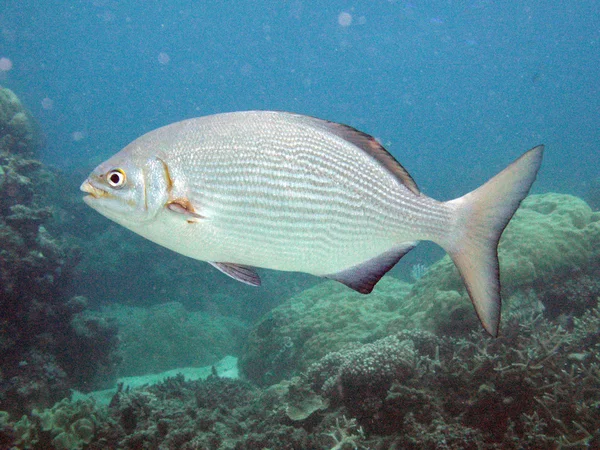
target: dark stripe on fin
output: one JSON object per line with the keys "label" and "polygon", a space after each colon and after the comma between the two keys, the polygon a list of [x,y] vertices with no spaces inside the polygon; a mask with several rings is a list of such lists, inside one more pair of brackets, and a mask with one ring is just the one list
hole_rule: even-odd
{"label": "dark stripe on fin", "polygon": [[527,152],[482,186],[460,198],[447,202],[456,212],[456,228],[452,233],[459,236],[446,249],[457,266],[482,325],[489,334],[496,337],[499,331],[501,308],[499,266],[497,251],[498,243],[503,231],[523,200],[527,195],[541,165],[544,147],[540,145]]}
{"label": "dark stripe on fin", "polygon": [[228,263],[209,262],[212,266],[216,268],[223,273],[240,282],[253,286],[260,286],[261,282],[260,277],[252,267]]}
{"label": "dark stripe on fin", "polygon": [[416,195],[420,195],[420,191],[412,177],[403,166],[373,137],[350,126],[320,119],[308,116],[298,116],[308,122],[312,122],[325,128],[334,134],[351,143],[360,148],[373,158],[395,177],[412,192]]}
{"label": "dark stripe on fin", "polygon": [[408,242],[399,247],[393,249],[360,264],[331,275],[326,275],[325,278],[332,279],[344,284],[354,290],[361,293],[366,294],[370,293],[379,280],[393,267],[397,264],[400,259],[416,246],[418,242]]}

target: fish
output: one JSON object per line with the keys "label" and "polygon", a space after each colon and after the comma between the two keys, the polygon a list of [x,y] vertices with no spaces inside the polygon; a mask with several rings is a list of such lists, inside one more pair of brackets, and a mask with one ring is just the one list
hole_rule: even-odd
{"label": "fish", "polygon": [[108,218],[155,243],[186,256],[207,262],[230,277],[255,287],[261,284],[256,268],[301,272],[335,280],[360,293],[369,294],[379,280],[422,240],[432,241],[444,249],[456,265],[483,328],[492,336],[498,336],[501,308],[498,243],[503,231],[532,186],[542,162],[544,146],[538,145],[525,153],[480,187],[461,197],[448,201],[438,201],[422,193],[408,171],[373,137],[349,126],[295,113],[275,111],[239,111],[183,120],[146,133],[94,169],[81,186],[86,204]]}

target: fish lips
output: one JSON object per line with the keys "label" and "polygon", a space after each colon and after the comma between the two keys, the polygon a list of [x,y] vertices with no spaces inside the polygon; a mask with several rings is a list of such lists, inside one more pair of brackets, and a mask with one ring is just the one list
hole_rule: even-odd
{"label": "fish lips", "polygon": [[84,181],[80,187],[81,191],[86,193],[90,195],[84,196],[83,200],[86,204],[94,209],[98,209],[102,207],[101,205],[105,205],[106,201],[116,200],[116,198],[110,193],[104,190],[93,185],[89,178]]}
{"label": "fish lips", "polygon": [[103,190],[96,187],[91,183],[89,179],[86,179],[82,184],[79,189],[84,192],[90,194],[84,197],[84,199],[87,202],[93,199],[96,199],[104,197],[109,197],[110,195],[109,193]]}
{"label": "fish lips", "polygon": [[138,212],[135,208],[135,203],[131,200],[120,198],[113,193],[107,191],[94,185],[93,178],[89,178],[84,181],[80,187],[80,191],[90,194],[83,197],[83,201],[90,207],[106,217],[119,223],[127,227],[129,222],[136,223],[146,220],[146,211]]}

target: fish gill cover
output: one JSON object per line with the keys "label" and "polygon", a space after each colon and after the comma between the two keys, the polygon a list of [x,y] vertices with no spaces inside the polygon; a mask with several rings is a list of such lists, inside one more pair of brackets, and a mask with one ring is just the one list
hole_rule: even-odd
{"label": "fish gill cover", "polygon": [[[599,6],[593,0],[550,6],[537,2],[326,2],[150,2],[99,0],[69,5],[7,0],[0,9],[0,85],[0,125],[0,447],[59,449],[143,448],[478,448],[600,448],[600,315],[600,236],[597,117],[600,101],[597,61],[600,57]],[[197,262],[178,257],[107,222],[84,206],[76,189],[90,170],[136,137],[168,123],[212,113],[251,109],[287,110],[346,123],[373,135],[407,168],[425,194],[445,200],[472,190],[525,150],[543,141],[548,146],[544,165],[533,191],[505,232],[499,248],[504,305],[500,338],[490,339],[479,329],[464,287],[451,261],[431,246],[411,253],[366,298],[336,284],[288,273],[261,272],[262,289],[241,286]],[[209,379],[191,381],[178,376],[151,386],[113,389],[107,403],[70,393],[114,386],[117,377],[148,374],[172,368],[215,364]],[[229,353],[239,357],[240,379],[227,379],[215,363]]]}

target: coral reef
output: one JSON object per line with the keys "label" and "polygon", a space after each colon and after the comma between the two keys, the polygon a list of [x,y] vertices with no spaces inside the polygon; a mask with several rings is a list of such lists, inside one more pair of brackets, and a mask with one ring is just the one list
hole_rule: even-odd
{"label": "coral reef", "polygon": [[252,449],[272,448],[291,449],[390,449],[475,449],[479,450],[559,448],[598,448],[600,440],[600,310],[596,307],[573,319],[573,329],[567,330],[543,317],[541,303],[526,305],[537,300],[523,297],[521,307],[509,312],[503,337],[491,339],[478,330],[463,338],[443,337],[424,331],[413,330],[400,332],[368,344],[351,344],[324,357],[299,376],[262,390],[245,381],[220,378],[216,372],[203,381],[186,381],[180,375],[157,385],[118,391],[108,407],[86,402],[63,401],[49,410],[39,411],[15,421],[0,412],[0,443],[32,448],[73,448],[101,449],[105,448]]}
{"label": "coral reef", "polygon": [[91,401],[83,401],[71,402],[67,400],[62,400],[50,408],[40,411],[36,409],[32,410],[31,418],[24,416],[13,424],[15,443],[23,448],[40,448],[62,450],[81,450],[94,439],[96,427],[104,417],[100,418],[104,413],[95,408],[95,404]]}
{"label": "coral reef", "polygon": [[249,379],[261,385],[272,384],[308,367],[328,353],[339,349],[351,342],[369,342],[414,325],[413,314],[405,314],[405,308],[410,306],[403,302],[403,296],[408,292],[410,285],[392,277],[384,277],[373,292],[367,297],[349,290],[347,287],[331,281],[321,283],[290,299],[274,309],[253,326],[240,360],[240,370]]}
{"label": "coral reef", "polygon": [[550,318],[559,320],[566,328],[572,327],[572,318],[580,316],[587,310],[596,305],[600,296],[600,264],[588,266],[585,271],[579,270],[574,270],[573,273],[558,277],[549,282],[536,285],[536,290],[539,294],[540,300],[544,306],[544,314]]}
{"label": "coral reef", "polygon": [[368,433],[381,433],[386,430],[380,426],[390,425],[382,421],[374,422],[370,421],[381,408],[392,383],[402,383],[414,376],[414,372],[418,370],[413,340],[406,338],[401,334],[386,337],[371,344],[359,345],[352,345],[340,351],[331,353],[308,369],[306,376],[312,387],[331,401],[343,404],[351,416],[357,418]]}
{"label": "coral reef", "polygon": [[[334,440],[323,431],[311,434],[304,428],[295,426],[278,404],[280,396],[263,393],[246,382],[220,378],[215,374],[204,381],[187,382],[181,377],[172,378],[156,386],[117,392],[109,407],[91,406],[85,425],[93,427],[93,437],[85,447],[90,450],[112,448],[132,449],[147,448],[208,449],[251,449],[274,448],[282,449],[319,448],[332,448]],[[30,444],[44,434],[44,426],[39,416],[50,416],[67,408],[71,411],[80,411],[90,404],[65,402],[53,411],[36,412],[33,417],[11,422],[5,418],[0,440],[32,448]],[[74,427],[82,418],[78,414],[65,413],[58,426],[46,431],[46,442],[51,443],[67,429],[72,434],[82,435]],[[343,422],[336,430],[327,428],[328,432],[345,432],[347,428]],[[47,444],[46,449],[64,448]]]}
{"label": "coral reef", "polygon": [[69,282],[72,271],[79,258],[77,249],[52,229],[54,209],[50,207],[47,193],[52,185],[59,185],[58,176],[46,168],[38,161],[28,158],[36,153],[35,143],[40,140],[34,136],[35,126],[12,92],[0,88],[0,359],[2,363],[0,375],[0,403],[4,409],[13,413],[25,413],[36,407],[46,407],[69,395],[69,388],[76,387],[85,390],[96,386],[95,381],[112,371],[115,361],[113,353],[116,343],[116,328],[105,321],[85,319],[81,314],[86,308],[86,298],[65,296],[62,292]]}
{"label": "coral reef", "polygon": [[37,149],[42,141],[42,137],[39,131],[39,127],[14,93],[10,90],[0,86],[0,149],[12,154],[19,154],[28,157],[34,156]]}
{"label": "coral reef", "polygon": [[455,448],[465,448],[466,442],[474,439],[480,443],[472,448],[552,448],[558,445],[580,447],[600,442],[600,435],[597,431],[600,420],[600,377],[598,353],[600,349],[600,312],[597,308],[589,310],[575,322],[573,330],[569,332],[536,314],[525,317],[516,313],[510,314],[504,336],[496,340],[484,336],[478,330],[467,339],[440,337],[421,331],[410,331],[356,348],[351,347],[329,355],[311,367],[304,376],[305,381],[334,405],[341,405],[356,419],[368,435],[395,436],[384,441],[399,448],[426,448],[414,442],[421,435],[431,439],[442,430],[460,438]]}

